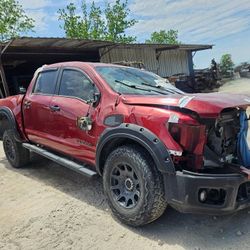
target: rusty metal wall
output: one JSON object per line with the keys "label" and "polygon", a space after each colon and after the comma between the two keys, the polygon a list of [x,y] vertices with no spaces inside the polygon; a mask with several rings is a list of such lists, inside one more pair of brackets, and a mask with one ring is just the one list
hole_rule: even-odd
{"label": "rusty metal wall", "polygon": [[159,57],[159,69],[158,74],[162,76],[163,77],[170,76],[176,74],[183,73],[189,75],[188,56],[188,55],[187,51],[181,50],[169,50],[167,51],[162,51]]}
{"label": "rusty metal wall", "polygon": [[157,61],[156,50],[153,48],[116,48],[110,49],[105,48],[101,49],[100,48],[101,62],[110,63],[122,61],[134,61],[143,62],[147,70],[151,71],[160,75],[164,77],[173,75],[174,74],[182,73],[189,74],[188,59],[188,53],[184,50],[169,50],[158,52],[160,54]]}
{"label": "rusty metal wall", "polygon": [[158,63],[156,59],[155,53],[155,49],[149,48],[128,48],[120,49],[114,48],[110,50],[106,48],[102,49],[100,49],[101,58],[101,62],[108,63],[110,63],[122,61],[134,61],[143,62],[146,68],[147,69],[151,71],[156,72],[158,67]]}

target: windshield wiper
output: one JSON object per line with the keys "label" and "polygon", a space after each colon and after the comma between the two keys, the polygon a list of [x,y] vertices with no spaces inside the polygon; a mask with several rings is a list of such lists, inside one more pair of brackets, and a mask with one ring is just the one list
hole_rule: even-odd
{"label": "windshield wiper", "polygon": [[[180,94],[182,93],[175,90],[162,86],[158,85],[154,85],[147,83],[143,82],[140,84],[147,86],[158,89],[160,89],[168,93],[176,94],[176,93]],[[158,91],[158,93],[164,93],[159,91]]]}
{"label": "windshield wiper", "polygon": [[[158,91],[155,90],[154,91],[158,92],[158,93],[161,93],[161,94],[163,93],[166,94],[166,91],[167,93],[171,93],[174,94],[175,92],[171,90],[168,90],[158,85],[159,86],[152,85],[148,83],[143,82],[141,83],[142,85],[148,86],[153,88],[159,89]],[[163,91],[159,91],[160,89],[163,90]],[[163,91],[165,91],[164,93]]]}
{"label": "windshield wiper", "polygon": [[[163,94],[170,93],[175,94],[176,92],[164,89],[162,91],[153,89],[149,89],[140,87],[137,85],[131,85],[124,82],[123,81],[115,80],[115,82],[122,84],[131,88],[137,89],[149,92],[154,92],[162,95]],[[140,83],[143,85],[155,88],[159,89],[158,88],[158,87],[145,83]]]}
{"label": "windshield wiper", "polygon": [[136,89],[145,91],[150,92],[152,92],[152,90],[144,88],[139,87],[136,85],[131,85],[124,82],[123,81],[115,80],[116,83],[119,83],[128,87]]}

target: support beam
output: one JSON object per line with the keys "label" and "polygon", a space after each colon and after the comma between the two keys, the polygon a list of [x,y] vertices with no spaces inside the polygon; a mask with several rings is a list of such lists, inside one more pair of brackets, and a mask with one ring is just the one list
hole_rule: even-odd
{"label": "support beam", "polygon": [[191,51],[187,51],[188,55],[188,61],[189,75],[190,75],[193,80],[194,78],[194,74],[193,59],[192,52]]}
{"label": "support beam", "polygon": [[2,61],[0,58],[0,72],[3,85],[3,86],[5,97],[10,96],[9,88],[7,82],[3,66]]}
{"label": "support beam", "polygon": [[[0,88],[0,99],[4,98],[5,97],[2,91],[1,86]],[[0,84],[2,84],[3,83],[2,78],[0,73]]]}
{"label": "support beam", "polygon": [[[3,86],[5,98],[6,97],[10,95],[9,89],[6,78],[4,69],[2,61],[2,56],[7,49],[11,44],[13,41],[13,39],[11,40],[7,43],[3,49],[1,47],[0,56],[0,73]],[[1,95],[3,95],[2,91],[1,90]]]}
{"label": "support beam", "polygon": [[[101,49],[102,49],[104,48],[100,48],[99,50],[100,62],[102,62],[102,57],[108,53],[113,49],[119,46],[118,44],[116,45],[105,46],[104,49],[107,49],[105,51],[104,50],[102,54]],[[110,62],[111,64],[111,61]]]}
{"label": "support beam", "polygon": [[1,51],[1,57],[3,55],[5,51],[6,51],[13,41],[13,39],[9,41],[4,47]]}

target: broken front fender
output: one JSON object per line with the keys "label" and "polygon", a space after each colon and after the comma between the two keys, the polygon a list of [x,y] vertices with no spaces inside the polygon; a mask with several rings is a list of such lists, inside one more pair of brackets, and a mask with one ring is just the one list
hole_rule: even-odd
{"label": "broken front fender", "polygon": [[96,167],[99,174],[102,174],[103,164],[105,162],[105,158],[109,154],[113,147],[117,147],[121,143],[129,139],[129,143],[134,142],[142,146],[151,156],[154,161],[156,166],[161,173],[175,175],[175,168],[169,152],[167,148],[159,138],[148,129],[138,125],[126,123],[122,123],[120,126],[113,128],[109,128],[105,129],[99,139],[96,152]]}

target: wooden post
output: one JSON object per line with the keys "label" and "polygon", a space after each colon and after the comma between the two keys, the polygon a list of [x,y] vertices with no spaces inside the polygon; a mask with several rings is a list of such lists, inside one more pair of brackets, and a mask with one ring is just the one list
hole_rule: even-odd
{"label": "wooden post", "polygon": [[[5,98],[5,97],[2,91],[1,86],[0,87],[0,99]],[[2,80],[1,73],[0,75],[0,83],[1,85],[3,81]]]}
{"label": "wooden post", "polygon": [[10,95],[9,89],[6,78],[2,62],[1,58],[0,61],[0,72],[3,85],[4,92],[5,96],[6,97]]}
{"label": "wooden post", "polygon": [[[4,48],[0,47],[0,73],[3,86],[5,97],[9,96],[10,95],[9,88],[7,82],[5,73],[2,61],[2,56],[3,54],[9,46],[13,41],[14,40],[10,40]],[[3,94],[2,92],[1,94]]]}

